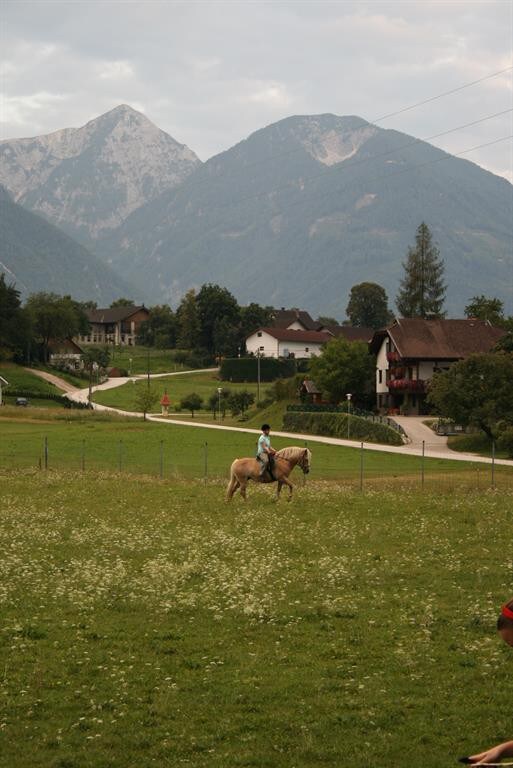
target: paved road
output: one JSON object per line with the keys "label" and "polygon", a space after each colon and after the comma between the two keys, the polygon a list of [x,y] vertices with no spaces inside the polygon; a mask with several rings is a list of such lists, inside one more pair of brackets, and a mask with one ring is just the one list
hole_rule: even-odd
{"label": "paved road", "polygon": [[[492,459],[474,454],[454,452],[447,445],[447,438],[436,435],[422,423],[423,417],[393,417],[403,427],[410,441],[402,446],[391,446],[366,443],[363,449],[372,451],[421,456],[423,451],[422,442],[424,441],[424,455],[428,458],[438,458],[479,463],[490,464]],[[151,415],[147,415],[148,420],[160,423],[176,425],[257,434],[261,431],[246,427],[236,427]],[[357,448],[361,448],[361,442],[306,434],[291,433],[273,430],[273,435],[290,439],[295,443],[300,442],[319,443]],[[93,391],[111,389],[124,384],[136,378],[145,379],[146,375],[135,377],[121,377],[109,380],[101,385],[93,387]],[[88,402],[88,388],[78,390],[72,387],[67,393],[70,399],[80,402]],[[142,413],[124,411],[94,403],[94,409],[114,412],[124,415],[143,418]],[[203,369],[198,371],[182,371],[165,374],[154,374],[151,378],[183,375],[189,373],[201,373],[213,369]],[[513,467],[513,460],[496,459],[495,464]],[[58,386],[57,380],[70,387],[68,383],[55,376],[52,380]],[[45,372],[31,371],[40,375]]]}
{"label": "paved road", "polygon": [[43,371],[26,367],[23,369],[41,378],[54,385],[65,393],[72,393],[77,391],[77,388],[68,382],[61,378],[53,374]]}

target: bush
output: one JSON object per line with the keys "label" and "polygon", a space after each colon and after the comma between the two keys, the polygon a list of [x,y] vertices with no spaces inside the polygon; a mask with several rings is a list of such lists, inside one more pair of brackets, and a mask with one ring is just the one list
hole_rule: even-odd
{"label": "bush", "polygon": [[[220,369],[220,378],[225,381],[242,382],[255,382],[257,379],[257,357],[248,357],[246,358],[228,358],[223,360]],[[286,378],[290,377],[296,373],[296,361],[287,359],[260,358],[260,378],[261,382],[270,382],[280,378]]]}
{"label": "bush", "polygon": [[[284,414],[283,423],[283,428],[288,431],[306,433],[346,439],[348,432],[348,415],[337,413],[317,413],[288,411]],[[390,427],[381,424],[377,424],[357,416],[350,415],[350,439],[390,445],[402,445],[403,441],[399,433]]]}
{"label": "bush", "polygon": [[507,451],[509,458],[513,458],[513,425],[505,429],[500,435],[497,442],[498,447],[502,450]]}

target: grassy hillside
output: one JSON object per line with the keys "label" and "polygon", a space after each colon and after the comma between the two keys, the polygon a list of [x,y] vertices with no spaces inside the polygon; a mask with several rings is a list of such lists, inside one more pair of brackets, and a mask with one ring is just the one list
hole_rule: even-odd
{"label": "grassy hillside", "polygon": [[[386,766],[392,768],[441,768],[511,733],[511,651],[495,635],[498,607],[513,592],[509,564],[513,503],[512,494],[413,494],[404,490],[361,495],[336,484],[310,483],[292,505],[275,506],[265,488],[244,507],[221,503],[222,486],[101,475],[0,471],[0,545],[2,552],[0,655],[2,659],[0,718],[3,763],[10,768],[111,768],[157,766],[306,768]],[[486,557],[476,557],[486,541]]]}

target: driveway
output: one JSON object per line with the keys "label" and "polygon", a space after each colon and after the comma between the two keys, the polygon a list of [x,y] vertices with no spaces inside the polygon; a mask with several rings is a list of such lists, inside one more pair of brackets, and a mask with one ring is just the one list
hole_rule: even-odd
{"label": "driveway", "polygon": [[[422,456],[424,443],[424,455],[428,458],[438,458],[479,463],[490,464],[492,459],[474,454],[454,452],[447,445],[447,438],[435,435],[430,428],[422,423],[424,417],[404,417],[394,416],[394,420],[402,426],[410,441],[402,446],[392,446],[370,443],[363,444],[364,450]],[[261,431],[245,427],[236,427],[171,418],[147,414],[148,420],[165,424],[248,433],[259,435]],[[357,448],[362,448],[362,442],[307,434],[291,433],[273,430],[273,435],[289,439],[293,442],[319,443]],[[44,378],[51,375],[53,383],[62,388],[67,387],[66,396],[78,402],[88,402],[88,388],[77,389],[55,376],[31,369],[26,369]],[[133,377],[122,377],[111,379],[98,386],[93,387],[93,391],[111,389],[136,379],[146,379],[146,374]],[[129,412],[93,403],[93,407],[98,410],[114,412],[126,416],[143,417],[143,413]],[[149,378],[157,378],[212,371],[212,368],[193,371],[182,371],[165,374],[153,374]],[[513,467],[513,460],[496,459],[495,464]]]}

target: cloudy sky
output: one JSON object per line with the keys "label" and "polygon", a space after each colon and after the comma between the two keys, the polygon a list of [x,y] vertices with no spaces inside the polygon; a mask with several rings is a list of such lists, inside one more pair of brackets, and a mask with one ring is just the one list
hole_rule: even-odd
{"label": "cloudy sky", "polygon": [[[513,135],[513,2],[506,0],[443,2],[407,0],[403,2],[294,1],[173,2],[169,0],[2,0],[0,28],[2,55],[0,68],[2,139],[36,135],[71,126],[77,127],[123,102],[144,112],[153,122],[195,151],[203,160],[227,148],[259,128],[293,114],[332,113],[357,116],[423,139],[455,128],[459,129],[431,142],[454,154]],[[513,143],[511,138],[462,155],[513,181]],[[400,110],[478,80],[483,81],[405,112]]]}

